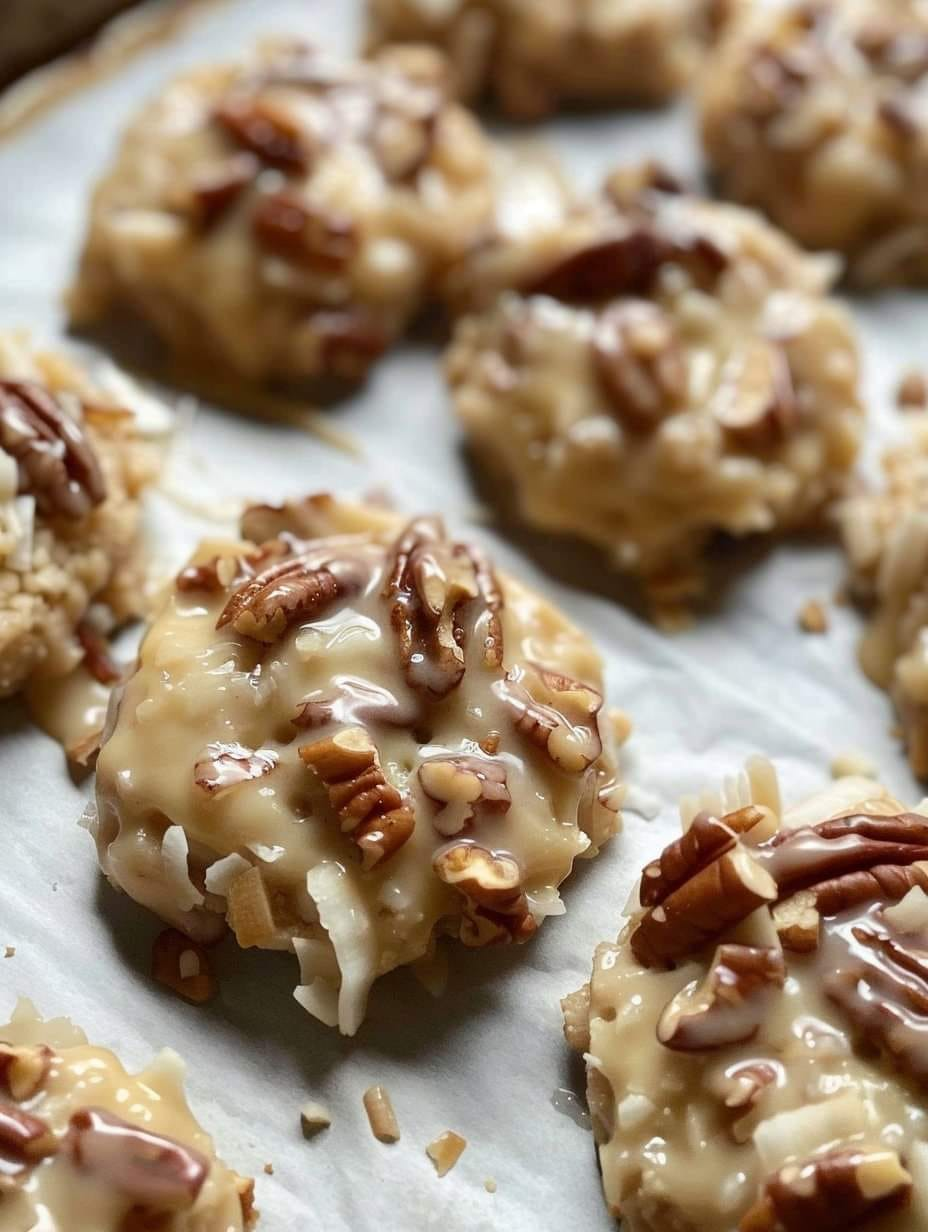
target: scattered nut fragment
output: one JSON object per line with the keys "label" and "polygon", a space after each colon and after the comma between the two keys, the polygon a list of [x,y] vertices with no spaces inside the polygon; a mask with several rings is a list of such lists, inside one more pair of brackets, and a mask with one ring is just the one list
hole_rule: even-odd
{"label": "scattered nut fragment", "polygon": [[4,951],[4,958],[11,958],[15,956],[16,952],[16,947],[7,945]]}
{"label": "scattered nut fragment", "polygon": [[216,988],[206,951],[176,929],[166,929],[160,933],[153,944],[152,955],[152,974],[154,979],[190,1002],[197,1004],[205,1003],[215,994]]}
{"label": "scattered nut fragment", "polygon": [[13,1046],[0,1042],[0,1082],[15,1100],[24,1101],[32,1098],[42,1086],[49,1071],[53,1054],[51,1049],[45,1045]]}
{"label": "scattered nut fragment", "polygon": [[798,617],[798,622],[802,630],[809,633],[819,634],[827,632],[829,625],[827,609],[821,601],[816,599],[810,599],[805,602],[800,610]]}
{"label": "scattered nut fragment", "polygon": [[906,410],[925,409],[928,405],[928,381],[922,372],[918,370],[912,370],[903,375],[898,386],[896,396],[897,406],[901,409]]}
{"label": "scattered nut fragment", "polygon": [[492,1194],[496,1193],[497,1189],[497,1182],[492,1178],[486,1178],[484,1181],[484,1187],[487,1193]]}
{"label": "scattered nut fragment", "polygon": [[373,1135],[381,1142],[391,1144],[400,1140],[400,1130],[388,1092],[381,1084],[368,1089],[363,1096],[363,1101]]}
{"label": "scattered nut fragment", "polygon": [[445,1131],[426,1147],[426,1152],[432,1162],[439,1177],[444,1177],[449,1171],[453,1169],[468,1144],[465,1139],[453,1131]]}
{"label": "scattered nut fragment", "polygon": [[302,1107],[300,1113],[301,1128],[305,1138],[310,1139],[314,1137],[324,1129],[328,1128],[331,1123],[331,1116],[326,1106],[316,1101],[307,1101]]}
{"label": "scattered nut fragment", "polygon": [[274,1175],[274,1168],[273,1163],[269,1161],[264,1164],[263,1169],[266,1175]]}

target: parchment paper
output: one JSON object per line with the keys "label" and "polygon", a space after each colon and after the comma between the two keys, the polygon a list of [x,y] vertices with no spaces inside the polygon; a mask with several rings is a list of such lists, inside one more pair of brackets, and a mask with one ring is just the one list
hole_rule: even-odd
{"label": "parchment paper", "polygon": [[[147,970],[155,919],[101,882],[90,839],[75,824],[91,788],[68,780],[60,750],[10,704],[0,718],[0,946],[16,946],[15,957],[0,960],[0,1022],[21,992],[32,996],[46,1015],[66,1013],[137,1067],[162,1045],[173,1045],[189,1062],[189,1097],[229,1163],[258,1177],[257,1197],[267,1232],[608,1229],[590,1135],[551,1105],[553,1091],[581,1083],[560,1036],[559,998],[586,980],[595,944],[615,935],[634,873],[675,829],[677,796],[715,784],[756,750],[774,757],[789,798],[824,784],[832,756],[851,748],[865,750],[904,801],[921,797],[890,731],[892,717],[885,697],[865,681],[855,662],[859,618],[848,608],[833,608],[827,636],[802,635],[795,620],[805,598],[830,596],[843,575],[840,553],[828,544],[793,544],[745,554],[713,609],[689,632],[666,638],[616,601],[625,592],[594,554],[549,537],[469,525],[479,495],[443,390],[435,347],[424,342],[401,347],[378,367],[368,388],[331,412],[333,422],[362,442],[366,457],[356,461],[301,432],[204,407],[189,428],[177,475],[235,497],[274,498],[320,488],[356,493],[380,484],[407,510],[442,510],[453,525],[484,540],[502,564],[544,590],[595,636],[607,660],[610,701],[630,711],[636,727],[625,761],[635,803],[654,820],[627,813],[625,832],[594,865],[581,865],[566,888],[567,916],[547,922],[538,939],[520,950],[453,954],[450,990],[436,1002],[405,972],[378,984],[360,1036],[347,1042],[308,1017],[290,996],[298,973],[291,957],[225,948],[218,957],[221,993],[208,1008],[191,1008],[149,981]],[[348,52],[356,42],[361,0],[232,0],[191,25],[178,42],[150,51],[0,147],[0,326],[29,325],[41,339],[55,340],[64,330],[59,303],[78,249],[87,195],[130,111],[185,65],[238,52],[255,34],[289,30],[310,34]],[[667,112],[561,119],[539,129],[582,183],[592,185],[616,161],[656,155],[684,174],[699,167],[690,116],[684,106]],[[900,369],[924,359],[928,298],[893,293],[854,307],[865,339],[873,451],[901,425],[891,397]],[[176,561],[206,527],[161,497],[150,510],[158,552]],[[402,1142],[389,1148],[372,1140],[361,1105],[362,1091],[374,1081],[388,1085],[401,1123]],[[470,1143],[455,1171],[439,1181],[424,1153],[425,1143],[451,1127]],[[334,1125],[310,1144],[299,1133],[299,1106],[310,1095],[330,1104]]]}

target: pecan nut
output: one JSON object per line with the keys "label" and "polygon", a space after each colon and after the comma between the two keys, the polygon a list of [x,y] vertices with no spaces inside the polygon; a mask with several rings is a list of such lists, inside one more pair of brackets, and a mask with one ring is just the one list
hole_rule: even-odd
{"label": "pecan nut", "polygon": [[461,832],[474,818],[478,809],[486,812],[505,813],[511,805],[505,765],[499,761],[462,755],[453,757],[435,757],[420,763],[418,777],[424,793],[438,807],[432,822],[440,834],[451,837]]}
{"label": "pecan nut", "polygon": [[262,162],[283,172],[300,173],[307,171],[311,155],[305,134],[290,114],[267,98],[243,95],[227,97],[215,110],[215,119],[230,137],[245,150],[259,158]]}
{"label": "pecan nut", "polygon": [[766,813],[759,807],[752,805],[719,817],[705,812],[697,814],[684,834],[666,847],[659,857],[644,867],[639,890],[639,900],[642,907],[650,907],[659,904],[673,891],[723,853],[733,848],[739,835],[746,833],[764,820]]}
{"label": "pecan nut", "polygon": [[718,947],[704,982],[693,981],[674,997],[662,1013],[657,1025],[657,1036],[660,1043],[671,1050],[686,1052],[704,1051],[749,1041],[756,1035],[768,1011],[771,991],[784,988],[787,968],[780,948],[726,944]]}
{"label": "pecan nut", "polygon": [[673,246],[653,227],[643,225],[629,228],[594,241],[559,258],[546,268],[527,279],[521,289],[528,295],[544,295],[567,301],[593,301],[615,296],[645,293],[650,287],[661,266],[673,257]]}
{"label": "pecan nut", "polygon": [[304,264],[320,272],[337,274],[344,270],[356,253],[358,245],[357,229],[352,219],[346,216],[312,207],[291,189],[261,195],[252,216],[252,232],[259,245],[266,251],[296,264]]}
{"label": "pecan nut", "polygon": [[363,869],[372,869],[388,859],[408,841],[415,829],[415,817],[411,806],[387,780],[381,768],[378,752],[363,728],[347,728],[328,738],[300,747],[299,753],[304,763],[314,771],[326,789],[330,804],[338,816],[342,831],[349,834],[361,853]]}
{"label": "pecan nut", "polygon": [[0,447],[16,460],[19,474],[19,490],[33,495],[40,511],[49,516],[59,515],[71,518],[81,518],[106,498],[104,478],[94,451],[82,427],[41,384],[30,381],[0,381]]}
{"label": "pecan nut", "polygon": [[515,729],[547,755],[556,766],[568,773],[582,773],[602,754],[602,741],[598,721],[603,700],[601,694],[591,686],[559,673],[528,662],[509,673],[505,679],[494,684],[494,691],[512,712]]}
{"label": "pecan nut", "polygon": [[194,784],[212,796],[242,783],[260,778],[272,772],[278,764],[280,758],[276,752],[266,749],[252,750],[237,743],[214,742],[209,744],[195,764],[194,771]]}
{"label": "pecan nut", "polygon": [[230,625],[236,632],[259,642],[270,644],[278,640],[292,623],[318,614],[359,584],[350,563],[303,556],[295,556],[272,565],[246,581],[232,594],[217,620],[217,630]]}
{"label": "pecan nut", "polygon": [[49,1072],[54,1054],[48,1046],[43,1044],[35,1045],[15,1046],[0,1042],[0,1081],[15,1101],[25,1101],[33,1097],[44,1083]]}
{"label": "pecan nut", "polygon": [[627,300],[609,307],[599,316],[592,340],[592,346],[596,375],[617,419],[632,431],[646,432],[655,428],[661,420],[680,409],[685,400],[688,386],[688,371],[686,357],[670,318],[657,306],[648,301]]}
{"label": "pecan nut", "polygon": [[439,879],[457,891],[465,900],[464,914],[459,935],[464,944],[477,947],[513,940],[520,942],[528,939],[537,929],[537,924],[530,911],[522,885],[522,871],[517,861],[509,855],[495,854],[471,842],[463,841],[453,844],[438,853],[432,865]]}
{"label": "pecan nut", "polygon": [[256,178],[260,170],[260,162],[250,153],[241,153],[228,158],[198,175],[191,186],[191,197],[195,223],[204,232],[217,224],[236,203]]}
{"label": "pecan nut", "polygon": [[0,1161],[6,1160],[20,1167],[30,1166],[55,1153],[59,1148],[59,1142],[51,1128],[45,1121],[11,1104],[0,1103]]}
{"label": "pecan nut", "polygon": [[781,440],[795,429],[799,412],[788,356],[781,346],[762,340],[755,340],[743,353],[733,356],[723,369],[721,381],[713,403],[714,417],[724,429],[746,444],[761,447]]}

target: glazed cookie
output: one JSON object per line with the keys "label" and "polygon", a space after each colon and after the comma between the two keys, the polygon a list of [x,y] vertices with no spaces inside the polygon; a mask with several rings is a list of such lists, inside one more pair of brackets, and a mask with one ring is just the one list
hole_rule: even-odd
{"label": "glazed cookie", "polygon": [[928,426],[914,423],[909,440],[887,451],[883,459],[884,482],[880,488],[861,491],[841,505],[840,518],[854,592],[871,609],[872,619],[861,645],[861,662],[869,677],[890,692],[898,712],[912,770],[919,778],[928,778],[928,555]]}
{"label": "glazed cookie", "polygon": [[503,111],[514,118],[533,119],[552,113],[563,103],[662,102],[676,93],[690,78],[706,44],[734,3],[717,0],[667,0],[646,6],[634,0],[551,0],[544,4],[514,0],[369,0],[368,44],[373,49],[395,41],[422,41],[442,47],[454,67],[457,90],[468,101],[491,93]]}
{"label": "glazed cookie", "polygon": [[648,169],[613,176],[602,199],[568,211],[561,225],[539,228],[519,242],[487,242],[449,275],[445,293],[464,317],[457,325],[445,364],[455,407],[479,455],[514,493],[522,516],[540,528],[579,535],[606,549],[618,567],[640,576],[657,612],[666,617],[704,588],[705,550],[716,535],[769,535],[812,524],[843,484],[858,451],[862,422],[856,345],[849,318],[827,294],[833,266],[805,255],[753,213],[679,193],[665,176]]}
{"label": "glazed cookie", "polygon": [[130,1075],[111,1051],[89,1045],[84,1034],[66,1019],[42,1021],[29,1002],[21,1001],[10,1023],[0,1028],[0,1229],[9,1232],[30,1228],[66,1232],[240,1232],[254,1227],[253,1182],[230,1171],[216,1156],[211,1139],[198,1125],[186,1103],[183,1089],[184,1067],[178,1055],[165,1049],[147,1069]]}
{"label": "glazed cookie", "polygon": [[616,944],[598,947],[590,985],[564,1000],[567,1039],[586,1054],[589,1098],[608,1208],[630,1232],[834,1232],[859,1227],[881,1232],[910,1232],[928,1222],[928,1124],[923,1106],[928,1057],[928,801],[912,814],[869,779],[847,778],[781,815],[775,775],[768,763],[754,763],[740,790],[683,807],[684,834],[644,869],[629,922]]}
{"label": "glazed cookie", "polygon": [[101,638],[117,624],[138,612],[141,601],[140,492],[156,474],[158,451],[139,431],[139,420],[123,399],[129,383],[103,388],[62,355],[37,351],[20,335],[0,332],[0,698],[15,693],[30,679],[64,676],[85,659],[97,674],[109,671],[101,655]]}
{"label": "glazed cookie", "polygon": [[918,0],[792,0],[784,6],[756,6],[730,25],[706,71],[700,100],[704,148],[725,194],[762,209],[808,248],[841,250],[848,258],[851,277],[863,284],[924,280],[928,274],[928,211],[922,187],[928,167],[928,142],[922,85],[928,73],[928,12]]}
{"label": "glazed cookie", "polygon": [[588,639],[546,601],[493,568],[475,545],[451,541],[437,517],[412,520],[319,496],[288,507],[256,507],[243,517],[244,542],[206,543],[182,573],[142,645],[138,670],[125,689],[98,760],[96,838],[102,867],[112,882],[196,940],[210,941],[230,926],[240,945],[295,951],[302,967],[296,997],[310,1013],[352,1035],[364,1017],[368,991],[376,976],[432,953],[437,934],[451,934],[472,947],[529,939],[546,916],[564,911],[557,889],[578,856],[592,856],[618,827],[620,796],[611,730],[604,717],[600,660]]}
{"label": "glazed cookie", "polygon": [[194,373],[209,365],[251,380],[288,381],[320,377],[360,379],[421,306],[437,273],[487,219],[492,209],[487,145],[472,117],[446,98],[441,57],[425,48],[391,48],[372,62],[341,64],[306,44],[278,42],[262,45],[246,62],[196,70],[171,83],[130,125],[113,166],[95,192],[79,278],[70,296],[72,319],[83,326],[104,322],[126,309],[147,323]]}

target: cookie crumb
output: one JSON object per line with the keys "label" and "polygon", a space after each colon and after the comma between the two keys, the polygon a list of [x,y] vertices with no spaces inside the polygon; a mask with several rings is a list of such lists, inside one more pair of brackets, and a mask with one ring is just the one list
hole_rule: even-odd
{"label": "cookie crumb", "polygon": [[274,1175],[274,1165],[270,1162],[265,1162],[263,1170],[268,1175]]}
{"label": "cookie crumb", "polygon": [[307,1101],[302,1107],[300,1113],[300,1119],[302,1131],[305,1138],[311,1139],[324,1129],[329,1127],[331,1123],[331,1116],[325,1105],[314,1101]]}
{"label": "cookie crumb", "polygon": [[363,1101],[373,1135],[381,1142],[389,1144],[397,1142],[400,1138],[400,1131],[388,1092],[381,1084],[368,1089],[363,1096]]}
{"label": "cookie crumb", "polygon": [[426,1147],[426,1152],[433,1164],[439,1178],[443,1177],[455,1166],[466,1147],[467,1143],[465,1139],[453,1131],[445,1131]]}
{"label": "cookie crumb", "polygon": [[925,409],[928,404],[928,381],[921,371],[913,369],[903,375],[898,386],[896,396],[896,402],[899,409]]}
{"label": "cookie crumb", "polygon": [[494,1194],[497,1190],[497,1184],[495,1180],[491,1178],[484,1179],[484,1187],[487,1193]]}
{"label": "cookie crumb", "polygon": [[16,953],[16,946],[6,945],[4,952],[4,957],[8,959],[14,957]]}
{"label": "cookie crumb", "polygon": [[878,769],[871,759],[861,752],[854,750],[849,750],[834,757],[830,769],[832,777],[836,779],[849,776],[875,777]]}
{"label": "cookie crumb", "polygon": [[827,611],[821,600],[811,599],[804,604],[799,613],[798,620],[802,630],[809,633],[820,634],[826,632],[828,628],[828,620]]}

